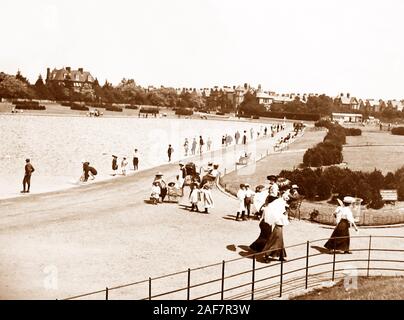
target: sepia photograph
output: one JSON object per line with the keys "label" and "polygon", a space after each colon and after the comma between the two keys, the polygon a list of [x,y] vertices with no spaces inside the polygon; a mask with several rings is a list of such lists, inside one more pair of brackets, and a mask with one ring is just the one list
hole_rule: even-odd
{"label": "sepia photograph", "polygon": [[[0,300],[154,300],[152,316],[251,315],[255,301],[338,300],[404,300],[404,41],[403,0],[281,0],[115,0],[52,1],[0,0],[0,284]],[[196,308],[174,306],[192,300],[203,301]]]}

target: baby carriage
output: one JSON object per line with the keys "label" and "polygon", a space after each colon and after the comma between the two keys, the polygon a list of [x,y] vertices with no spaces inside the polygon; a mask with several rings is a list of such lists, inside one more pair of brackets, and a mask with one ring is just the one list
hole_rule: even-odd
{"label": "baby carriage", "polygon": [[176,183],[172,182],[169,182],[167,186],[167,197],[169,202],[178,202],[178,197],[180,197],[182,196],[182,192],[180,188],[177,187]]}
{"label": "baby carriage", "polygon": [[190,162],[185,165],[186,173],[186,175],[184,183],[184,185],[189,186],[190,186],[193,181],[194,180],[195,180],[198,175],[198,174],[196,171],[196,167],[194,163]]}

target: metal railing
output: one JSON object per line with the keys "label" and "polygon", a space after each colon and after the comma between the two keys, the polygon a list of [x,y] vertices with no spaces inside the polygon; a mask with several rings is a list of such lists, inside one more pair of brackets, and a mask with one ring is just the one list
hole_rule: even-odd
{"label": "metal railing", "polygon": [[[371,271],[385,272],[404,272],[404,249],[404,237],[396,236],[353,236],[349,239],[355,241],[360,246],[350,249],[359,257],[348,259],[338,259],[339,255],[337,250],[332,250],[325,253],[316,244],[329,239],[319,239],[285,247],[285,249],[292,250],[304,253],[286,261],[278,261],[274,263],[260,263],[264,252],[251,254],[238,258],[196,268],[178,272],[114,287],[106,287],[105,289],[66,298],[66,300],[70,300],[83,298],[90,299],[101,294],[106,301],[116,292],[115,298],[147,300],[158,299],[195,300],[208,299],[252,299],[264,299],[279,298],[286,294],[300,292],[330,281],[335,282],[337,278],[342,278],[340,273],[355,270],[365,276],[370,276]],[[157,291],[159,281],[169,281],[178,276],[176,287],[166,284],[164,288],[171,287],[174,289]],[[397,246],[388,248],[382,247],[374,247],[376,241],[380,240],[384,244],[387,239],[397,241]],[[193,278],[201,277],[200,271],[203,271],[203,281],[192,282]],[[125,294],[118,293],[119,290],[130,288],[130,292]],[[359,263],[362,265],[352,267],[351,263]],[[392,258],[384,257],[389,254],[394,254]],[[310,253],[310,249],[316,249],[316,253]],[[403,254],[401,259],[396,258],[399,254]],[[332,239],[346,238],[345,236]],[[338,267],[345,263],[345,267]],[[382,252],[383,256],[378,256]]]}

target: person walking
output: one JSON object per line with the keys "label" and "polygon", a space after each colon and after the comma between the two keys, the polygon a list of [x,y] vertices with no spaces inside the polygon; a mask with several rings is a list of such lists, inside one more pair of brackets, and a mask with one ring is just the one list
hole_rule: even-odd
{"label": "person walking", "polygon": [[185,195],[184,194],[184,187],[185,179],[187,174],[186,169],[183,162],[179,162],[179,165],[180,169],[178,175],[178,186],[181,190],[181,196]]}
{"label": "person walking", "polygon": [[28,158],[24,161],[26,162],[24,169],[25,169],[25,172],[23,180],[23,190],[20,192],[23,193],[28,193],[30,192],[30,188],[31,176],[32,174],[35,170],[29,159]]}
{"label": "person walking", "polygon": [[201,197],[201,201],[203,201],[204,211],[204,213],[209,214],[208,209],[214,207],[214,204],[210,186],[209,183],[205,183],[200,190]]}
{"label": "person walking", "polygon": [[221,141],[222,147],[225,147],[226,139],[224,135],[223,134]]}
{"label": "person walking", "polygon": [[193,140],[191,150],[192,155],[195,155],[196,151],[197,143],[196,138],[193,138]]}
{"label": "person walking", "polygon": [[239,131],[237,130],[235,134],[235,139],[237,145],[239,143],[240,135]]}
{"label": "person walking", "polygon": [[268,135],[267,134],[267,130],[268,130],[266,126],[264,129],[264,136]]}
{"label": "person walking", "polygon": [[253,204],[253,200],[255,193],[253,190],[251,190],[249,183],[245,184],[245,206],[247,214],[247,219],[251,218],[250,217],[251,207],[252,202]]}
{"label": "person walking", "polygon": [[191,186],[191,190],[190,194],[189,199],[191,203],[191,210],[189,211],[193,212],[194,211],[199,212],[198,205],[199,200],[200,196],[200,192],[198,183],[194,182],[192,182],[190,188]]}
{"label": "person walking", "polygon": [[264,262],[270,262],[271,258],[278,257],[280,261],[285,261],[287,255],[284,246],[283,231],[283,227],[288,225],[289,221],[286,213],[287,201],[289,201],[289,197],[286,191],[283,196],[273,201],[267,205],[264,209],[264,218],[266,222],[271,226],[272,230],[271,234],[269,238],[262,251],[264,252]]}
{"label": "person walking", "polygon": [[133,158],[133,166],[135,171],[138,170],[139,158],[138,149],[134,149]]}
{"label": "person walking", "polygon": [[254,129],[252,128],[250,128],[250,135],[252,141],[254,137]]}
{"label": "person walking", "polygon": [[168,158],[168,162],[171,162],[171,158],[174,151],[173,147],[171,145],[170,143],[167,151]]}
{"label": "person walking", "polygon": [[189,143],[187,138],[185,138],[184,145],[185,156],[188,156],[189,147]]}
{"label": "person walking", "polygon": [[210,151],[211,149],[212,141],[210,137],[208,137],[207,144],[207,151]]}
{"label": "person walking", "polygon": [[112,174],[114,177],[117,173],[118,167],[117,160],[117,156],[113,155],[111,156],[113,157],[112,164]]}
{"label": "person walking", "polygon": [[244,184],[240,184],[240,187],[237,193],[237,197],[239,201],[239,205],[236,217],[236,221],[239,221],[239,217],[241,213],[241,218],[242,220],[246,220],[245,215],[245,209],[246,211],[245,204],[245,186]]}
{"label": "person walking", "polygon": [[325,243],[324,247],[331,251],[341,251],[347,254],[352,253],[349,251],[350,245],[350,240],[349,227],[352,225],[358,233],[358,229],[355,223],[353,215],[350,206],[355,200],[355,198],[349,196],[345,196],[342,203],[342,201],[338,199],[339,205],[336,210],[334,214],[336,221],[337,225],[334,230],[329,240]]}
{"label": "person walking", "polygon": [[122,175],[126,176],[126,170],[128,163],[127,159],[125,158],[127,157],[123,157],[122,162],[121,160],[121,165]]}
{"label": "person walking", "polygon": [[199,152],[201,156],[203,152],[203,150],[204,141],[201,135],[199,138]]}

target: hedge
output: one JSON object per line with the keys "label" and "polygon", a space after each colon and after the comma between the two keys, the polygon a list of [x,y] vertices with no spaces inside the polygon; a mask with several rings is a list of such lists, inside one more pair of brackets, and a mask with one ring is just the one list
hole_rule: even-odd
{"label": "hedge", "polygon": [[404,127],[395,127],[397,128],[393,128],[391,131],[392,134],[395,135],[404,135]]}
{"label": "hedge", "polygon": [[121,112],[122,112],[122,108],[114,106],[109,106],[105,108],[106,111]]}
{"label": "hedge", "polygon": [[25,110],[46,110],[46,107],[42,105],[19,105],[15,107],[16,109]]}
{"label": "hedge", "polygon": [[69,108],[72,110],[83,111],[89,111],[89,108],[86,106],[81,105],[77,104],[71,104],[73,105]]}
{"label": "hedge", "polygon": [[188,109],[178,108],[175,112],[176,115],[183,115],[188,116],[193,115],[193,111],[192,109]]}
{"label": "hedge", "polygon": [[315,123],[315,126],[320,127],[324,127],[328,128],[328,132],[323,141],[323,142],[318,144],[314,147],[308,149],[305,153],[303,157],[303,164],[307,167],[316,167],[327,166],[341,163],[343,160],[342,149],[342,145],[346,143],[346,137],[344,128],[338,124],[334,124],[329,121],[322,120]]}
{"label": "hedge", "polygon": [[361,129],[357,128],[345,128],[345,135],[348,136],[361,136],[362,134],[362,133]]}
{"label": "hedge", "polygon": [[141,113],[154,114],[159,114],[159,108],[147,108],[144,107],[140,108],[139,112]]}
{"label": "hedge", "polygon": [[46,107],[42,105],[39,105],[39,102],[35,101],[14,101],[13,103],[15,107],[15,109],[22,110],[46,110]]}
{"label": "hedge", "polygon": [[139,107],[135,105],[128,105],[124,107],[127,109],[131,109],[135,110],[139,109]]}
{"label": "hedge", "polygon": [[383,207],[383,202],[380,193],[381,189],[398,189],[398,201],[404,200],[404,167],[397,170],[394,174],[390,172],[384,176],[381,171],[375,170],[371,172],[353,171],[349,169],[343,169],[335,166],[324,169],[309,169],[311,168],[298,169],[291,171],[284,170],[278,175],[290,180],[299,185],[299,193],[303,195],[309,200],[328,200],[333,194],[337,194],[340,199],[347,195],[354,196],[363,199],[362,203],[370,208],[379,209]]}

